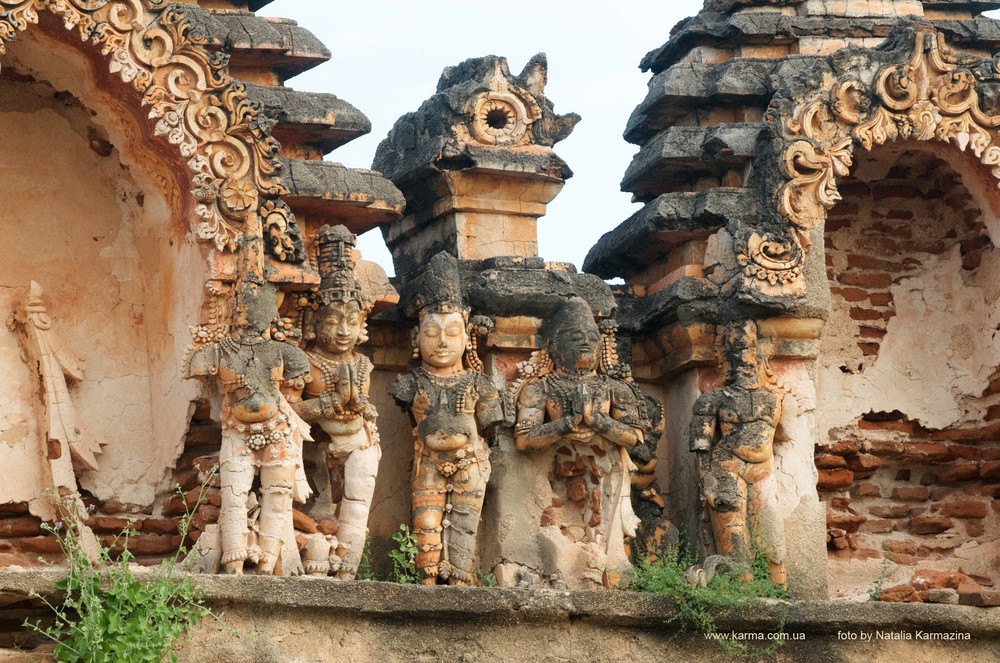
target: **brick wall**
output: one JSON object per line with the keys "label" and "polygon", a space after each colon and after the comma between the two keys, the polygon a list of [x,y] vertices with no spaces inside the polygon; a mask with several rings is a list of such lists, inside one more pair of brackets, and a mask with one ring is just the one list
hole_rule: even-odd
{"label": "brick wall", "polygon": [[[1000,532],[1000,409],[995,402],[1000,389],[1000,373],[996,373],[984,392],[964,396],[968,419],[944,429],[925,428],[917,418],[896,410],[886,412],[873,408],[849,426],[832,429],[816,451],[820,496],[826,502],[831,585],[836,591],[838,568],[847,569],[852,559],[884,559],[902,567],[926,566],[965,571],[982,584],[993,584],[990,576]],[[920,275],[935,258],[957,250],[961,256],[960,283],[972,279],[994,249],[983,222],[983,214],[948,163],[928,153],[902,152],[891,167],[870,162],[867,175],[846,180],[839,186],[844,200],[829,213],[825,239],[827,272],[832,296],[831,335],[840,335],[826,344],[825,363],[844,373],[862,377],[876,362],[897,311],[893,288]],[[955,311],[955,315],[983,315],[980,311]],[[905,333],[923,334],[918,327]]]}

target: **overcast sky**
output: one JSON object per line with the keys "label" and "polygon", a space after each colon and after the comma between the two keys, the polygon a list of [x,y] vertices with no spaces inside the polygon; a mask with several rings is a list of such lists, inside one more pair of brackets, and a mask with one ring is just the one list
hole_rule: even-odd
{"label": "overcast sky", "polygon": [[[575,173],[539,223],[540,254],[548,260],[571,262],[579,267],[594,241],[639,209],[620,188],[620,181],[636,149],[621,137],[631,111],[645,96],[649,77],[637,68],[643,54],[665,43],[674,24],[700,10],[702,0],[619,0],[615,2],[570,3],[566,2],[486,3],[463,0],[365,0],[358,2],[332,2],[316,0],[276,0],[258,13],[293,19],[314,33],[333,52],[332,60],[289,81],[294,89],[333,93],[356,106],[371,119],[373,132],[334,151],[327,158],[350,167],[370,167],[376,148],[398,117],[415,109],[433,94],[442,69],[471,57],[493,54],[507,57],[512,73],[518,73],[533,53],[546,52],[549,64],[549,80],[546,93],[558,113],[576,112],[583,118],[569,138],[554,147]],[[391,271],[391,260],[378,230],[364,234],[359,245],[365,258],[377,261]]]}

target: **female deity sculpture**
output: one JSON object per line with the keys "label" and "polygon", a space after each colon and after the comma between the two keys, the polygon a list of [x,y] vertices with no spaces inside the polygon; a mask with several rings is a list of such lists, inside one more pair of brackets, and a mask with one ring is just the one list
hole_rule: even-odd
{"label": "female deity sculpture", "polygon": [[[294,412],[280,389],[284,383],[308,378],[309,364],[305,353],[293,344],[270,339],[270,327],[277,314],[276,288],[271,284],[246,280],[236,291],[235,321],[231,333],[218,342],[209,342],[191,348],[184,360],[184,376],[217,379],[224,394],[221,412],[222,424],[222,443],[219,457],[221,493],[219,524],[221,532],[221,563],[226,573],[242,575],[246,561],[254,563],[259,574],[301,574],[302,566],[294,540],[292,513],[293,500],[303,502],[308,495],[308,487],[302,479],[302,443],[308,436],[308,427]],[[248,526],[248,501],[255,476],[259,472],[260,483],[259,514],[255,533]]]}
{"label": "female deity sculpture", "polygon": [[[329,437],[320,472],[343,472],[342,482],[328,476],[318,481],[320,496],[316,507],[331,506],[338,522],[336,551],[332,559],[339,560],[338,568],[329,568],[342,580],[352,580],[356,576],[367,536],[367,522],[374,491],[381,451],[376,423],[377,412],[368,397],[373,363],[364,355],[356,351],[356,345],[366,340],[365,323],[373,304],[363,296],[354,271],[353,249],[357,238],[343,226],[323,226],[318,233],[318,267],[322,283],[314,298],[318,310],[306,312],[305,333],[312,380],[305,385],[303,399],[294,403],[293,408],[305,421],[317,424]],[[330,485],[336,483],[342,484],[342,497],[333,505]],[[311,572],[316,572],[313,566],[325,566],[326,560],[307,560]],[[318,570],[325,575],[326,567]]]}
{"label": "female deity sculpture", "polygon": [[462,305],[457,264],[453,257],[441,252],[431,260],[424,282],[425,292],[419,304],[419,325],[416,336],[416,350],[419,363],[410,373],[398,376],[389,387],[391,395],[410,414],[415,426],[415,445],[412,479],[412,524],[417,546],[416,565],[423,584],[469,585],[476,583],[473,566],[476,552],[476,535],[491,469],[484,431],[503,420],[502,400],[496,387],[483,372],[469,324],[469,309]]}
{"label": "female deity sculpture", "polygon": [[580,297],[570,297],[540,329],[546,344],[523,381],[515,386],[516,414],[515,439],[517,450],[536,453],[554,447],[551,481],[555,497],[548,518],[558,526],[564,549],[573,551],[554,556],[560,559],[578,558],[573,568],[554,569],[562,575],[581,574],[593,584],[616,585],[622,571],[629,567],[624,538],[634,535],[638,521],[632,509],[630,495],[632,464],[627,449],[643,442],[648,422],[644,420],[639,394],[632,384],[597,370],[601,365],[608,366],[611,349],[603,341],[590,306]]}
{"label": "female deity sculpture", "polygon": [[709,508],[717,553],[747,565],[752,560],[755,544],[768,556],[770,578],[777,585],[786,585],[786,575],[783,559],[785,547],[783,523],[777,513],[777,483],[772,471],[774,441],[782,409],[783,394],[770,380],[762,381],[758,368],[756,322],[746,321],[724,325],[722,340],[727,373],[725,386],[706,392],[696,401],[690,430],[692,451],[698,453],[702,487],[702,498]]}

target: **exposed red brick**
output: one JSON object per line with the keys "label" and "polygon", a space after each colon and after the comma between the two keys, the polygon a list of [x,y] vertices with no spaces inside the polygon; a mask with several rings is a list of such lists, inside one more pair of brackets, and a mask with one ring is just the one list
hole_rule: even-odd
{"label": "exposed red brick", "polygon": [[940,513],[945,516],[956,518],[984,518],[987,513],[986,505],[982,501],[971,499],[957,499],[942,504],[940,508]]}
{"label": "exposed red brick", "polygon": [[834,497],[829,501],[832,507],[837,510],[844,511],[848,510],[852,501],[850,498],[844,497]]}
{"label": "exposed red brick", "polygon": [[891,293],[885,292],[876,292],[869,295],[869,300],[873,306],[887,306],[891,304],[893,300]]}
{"label": "exposed red brick", "polygon": [[858,423],[858,428],[862,430],[895,431],[913,435],[915,431],[914,423],[909,421],[890,420],[884,421],[876,421],[865,419],[861,419]]}
{"label": "exposed red brick", "polygon": [[882,457],[892,457],[900,455],[903,446],[900,442],[888,440],[871,440],[866,445],[866,452]]}
{"label": "exposed red brick", "polygon": [[0,514],[19,514],[28,513],[29,510],[27,502],[18,502],[12,503],[0,504]]}
{"label": "exposed red brick", "polygon": [[181,521],[180,517],[166,519],[160,518],[148,518],[142,521],[141,526],[141,531],[149,533],[160,534],[176,534]]}
{"label": "exposed red brick", "polygon": [[824,470],[822,469],[818,471],[819,476],[817,486],[818,490],[839,490],[848,488],[852,485],[854,477],[853,473],[848,470],[844,469]]}
{"label": "exposed red brick", "polygon": [[1000,393],[1000,375],[992,379],[988,386],[984,391],[982,395],[984,397]]}
{"label": "exposed red brick", "polygon": [[865,321],[878,320],[882,319],[882,314],[878,311],[857,307],[850,307],[849,314],[852,319],[858,321]]}
{"label": "exposed red brick", "polygon": [[856,497],[881,497],[881,489],[875,484],[866,482],[858,484],[852,491],[852,494]]}
{"label": "exposed red brick", "polygon": [[901,271],[902,267],[900,263],[874,258],[869,256],[854,254],[849,254],[847,258],[848,266],[855,269],[894,272],[893,271]]}
{"label": "exposed red brick", "polygon": [[827,527],[842,529],[846,532],[851,533],[856,531],[868,519],[864,516],[852,514],[834,514],[828,513],[826,519]]}
{"label": "exposed red brick", "polygon": [[938,481],[941,483],[956,483],[974,480],[979,477],[979,467],[974,463],[956,463],[941,470],[938,474]]}
{"label": "exposed red brick", "polygon": [[837,281],[845,285],[871,289],[884,289],[893,284],[892,276],[884,273],[876,272],[847,271],[842,273],[837,276]]}
{"label": "exposed red brick", "polygon": [[905,501],[921,501],[929,499],[929,488],[921,486],[898,486],[893,488],[892,495],[893,499]]}
{"label": "exposed red brick", "polygon": [[981,493],[982,495],[995,498],[1000,496],[1000,484],[991,484],[983,486]]}
{"label": "exposed red brick", "polygon": [[892,532],[894,528],[892,520],[882,519],[870,519],[860,526],[859,530],[863,532],[877,534],[883,534]]}
{"label": "exposed red brick", "polygon": [[29,537],[14,539],[10,539],[16,549],[25,552],[41,554],[61,553],[62,551],[59,541],[55,536],[43,536]]}
{"label": "exposed red brick", "polygon": [[[897,209],[891,209],[886,214],[886,219],[913,220],[913,212],[909,210]],[[909,231],[909,228],[905,226],[898,226],[901,228],[905,228]]]}
{"label": "exposed red brick", "polygon": [[916,555],[918,550],[917,544],[913,540],[895,539],[888,539],[885,543],[885,547],[888,551],[900,553],[904,553],[910,555]]}
{"label": "exposed red brick", "polygon": [[930,432],[931,439],[937,441],[957,441],[976,442],[986,440],[993,440],[1000,439],[1000,422],[994,422],[984,426],[973,428],[954,428],[935,431]]}
{"label": "exposed red brick", "polygon": [[978,448],[973,446],[952,444],[947,446],[947,452],[949,460],[957,459],[970,460],[977,460],[981,455],[981,450]]}
{"label": "exposed red brick", "polygon": [[944,516],[924,515],[911,518],[910,525],[910,530],[916,534],[935,534],[943,532],[953,527],[954,525],[952,520]]}
{"label": "exposed red brick", "polygon": [[978,250],[972,250],[962,256],[962,268],[966,270],[974,270],[981,266],[982,260],[982,252]]}
{"label": "exposed red brick", "polygon": [[0,519],[0,536],[5,537],[15,537],[34,536],[41,533],[41,520],[33,516],[26,516],[22,517],[12,517]]}
{"label": "exposed red brick", "polygon": [[903,504],[894,504],[890,505],[873,506],[868,509],[871,514],[880,518],[902,518],[910,515],[910,507]]}
{"label": "exposed red brick", "polygon": [[207,424],[196,424],[191,426],[188,431],[185,441],[185,448],[188,449],[195,447],[218,447],[221,442],[221,425],[216,423],[211,423]]}
{"label": "exposed red brick", "polygon": [[860,326],[860,337],[862,338],[880,340],[886,335],[886,331],[878,328],[866,326]]}
{"label": "exposed red brick", "polygon": [[886,558],[895,563],[901,565],[916,565],[921,559],[913,555],[904,553],[890,552],[886,554]]}
{"label": "exposed red brick", "polygon": [[865,453],[859,453],[847,457],[846,459],[848,468],[852,470],[858,478],[865,478],[861,475],[869,476],[882,465],[881,459],[876,456]]}
{"label": "exposed red brick", "polygon": [[858,288],[849,287],[847,288],[841,288],[839,294],[844,300],[850,302],[857,302],[866,300],[869,296],[868,291]]}
{"label": "exposed red brick", "polygon": [[852,440],[842,440],[829,444],[822,444],[817,446],[817,453],[821,453],[839,455],[848,455],[859,452],[860,447],[860,443]]}
{"label": "exposed red brick", "polygon": [[909,584],[902,584],[882,590],[879,595],[879,600],[885,602],[922,602],[915,588]]}
{"label": "exposed red brick", "polygon": [[191,521],[191,529],[196,530],[204,530],[208,525],[217,523],[220,515],[220,508],[210,504],[202,504],[194,514]]}
{"label": "exposed red brick", "polygon": [[130,519],[118,517],[102,516],[95,516],[87,519],[87,524],[97,533],[104,533],[117,534],[127,529],[138,529],[139,525],[135,519]]}
{"label": "exposed red brick", "polygon": [[297,509],[293,509],[293,524],[295,529],[310,534],[319,532],[315,520]]}
{"label": "exposed red brick", "polygon": [[815,464],[818,469],[830,469],[847,468],[847,462],[842,456],[832,455],[817,455],[815,459]]}
{"label": "exposed red brick", "polygon": [[966,522],[965,527],[967,535],[971,537],[976,538],[983,536],[985,532],[985,526],[982,520],[971,520]]}
{"label": "exposed red brick", "polygon": [[988,409],[984,417],[985,421],[991,421],[1000,419],[1000,405],[991,405]]}
{"label": "exposed red brick", "polygon": [[878,343],[872,343],[860,342],[856,345],[861,349],[863,356],[877,356],[879,352],[880,347]]}
{"label": "exposed red brick", "polygon": [[954,488],[945,488],[940,487],[931,489],[930,498],[934,501],[938,501],[942,500],[956,492]]}
{"label": "exposed red brick", "polygon": [[920,442],[922,443],[911,443],[903,445],[903,455],[908,458],[923,461],[930,461],[943,460],[947,459],[947,447],[943,444]]}
{"label": "exposed red brick", "polygon": [[1000,479],[1000,460],[985,462],[979,467],[979,476],[984,479]]}

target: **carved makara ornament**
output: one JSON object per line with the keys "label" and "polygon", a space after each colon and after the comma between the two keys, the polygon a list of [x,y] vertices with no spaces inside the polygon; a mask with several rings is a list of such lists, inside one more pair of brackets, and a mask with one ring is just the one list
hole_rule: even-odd
{"label": "carved makara ornament", "polygon": [[[270,339],[270,326],[277,313],[275,288],[271,284],[243,281],[236,289],[235,323],[231,332],[220,341],[196,342],[184,358],[184,376],[215,379],[224,395],[221,412],[222,424],[222,446],[219,454],[221,493],[219,528],[221,535],[221,565],[227,573],[242,574],[247,561],[255,563],[258,573],[296,575],[303,571],[295,539],[292,517],[293,500],[303,503],[310,492],[303,472],[302,439],[309,439],[308,426],[292,409],[280,389],[287,382],[300,382],[308,379],[309,363],[304,352],[292,344]],[[253,531],[248,525],[250,506],[260,504]],[[251,488],[257,473],[260,478],[260,497],[251,496]]]}
{"label": "carved makara ornament", "polygon": [[521,367],[525,378],[514,385],[516,412],[515,441],[519,451],[554,449],[552,487],[562,506],[554,513],[561,532],[592,552],[590,581],[613,586],[630,565],[625,550],[625,539],[634,535],[638,521],[632,509],[630,496],[631,474],[635,468],[627,451],[644,440],[646,424],[642,413],[646,405],[637,390],[624,379],[597,370],[616,364],[612,349],[603,340],[590,306],[582,299],[573,296],[544,324],[541,332],[545,340],[544,353],[538,353],[530,366]]}
{"label": "carved makara ornament", "polygon": [[[908,59],[877,68],[873,74],[863,68],[836,78],[824,73],[824,84],[783,117],[777,117],[786,145],[780,165],[788,181],[781,189],[779,211],[802,234],[824,223],[826,211],[841,200],[836,180],[849,174],[855,144],[867,149],[898,139],[926,141],[934,139],[953,143],[962,151],[970,150],[1000,181],[1000,115],[991,96],[980,95],[980,90],[996,87],[999,72],[996,61],[976,56],[953,53],[945,43],[944,36],[927,23],[912,23],[896,30],[879,49],[908,54]],[[904,40],[912,44],[912,48],[902,48]]]}
{"label": "carved makara ornament", "polygon": [[776,479],[773,474],[773,445],[781,413],[783,395],[767,374],[758,370],[756,322],[749,321],[726,324],[723,329],[723,350],[727,371],[725,386],[708,391],[696,401],[690,429],[690,449],[699,454],[702,499],[709,508],[717,552],[748,569],[755,551],[768,556],[771,580],[778,585],[785,585],[786,577],[783,563],[785,547],[783,522],[777,512],[778,497]]}
{"label": "carved makara ornament", "polygon": [[419,363],[410,373],[398,376],[390,385],[390,394],[410,414],[415,426],[415,443],[412,482],[412,525],[417,547],[416,564],[423,584],[469,585],[476,582],[473,565],[476,553],[476,535],[491,469],[488,446],[483,434],[504,419],[501,396],[491,380],[479,369],[482,365],[476,353],[475,334],[488,324],[485,320],[469,320],[469,309],[462,304],[457,263],[453,257],[441,252],[431,260],[423,294],[419,301],[419,324],[416,340]]}
{"label": "carved makara ornament", "polygon": [[[357,238],[343,226],[323,226],[318,233],[318,267],[322,283],[313,298],[316,311],[306,310],[305,333],[312,381],[304,385],[303,399],[292,406],[308,422],[318,424],[329,437],[317,482],[320,494],[313,512],[326,509],[338,519],[338,530],[332,557],[315,559],[310,548],[306,555],[306,571],[319,575],[336,571],[338,579],[351,580],[356,576],[366,540],[368,515],[373,496],[381,451],[376,423],[377,413],[368,396],[373,365],[369,359],[356,351],[356,345],[366,340],[366,318],[374,303],[364,297],[356,277],[353,251]],[[337,503],[333,503],[332,485],[341,483],[343,494]],[[342,482],[333,480],[331,472],[343,472]]]}

